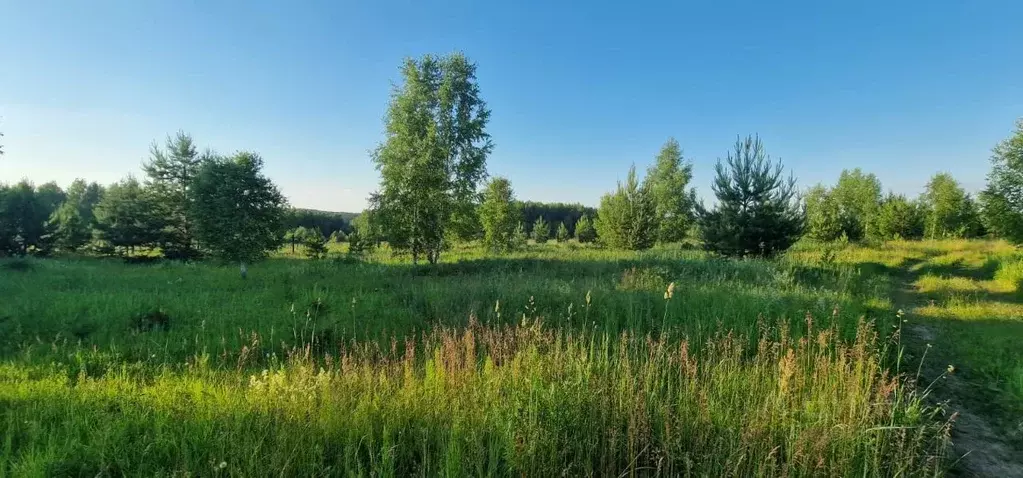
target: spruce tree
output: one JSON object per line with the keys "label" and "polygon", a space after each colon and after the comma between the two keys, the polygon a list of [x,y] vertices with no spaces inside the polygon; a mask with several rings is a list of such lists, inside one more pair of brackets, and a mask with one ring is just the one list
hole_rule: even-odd
{"label": "spruce tree", "polygon": [[796,193],[794,177],[784,180],[782,162],[773,163],[767,155],[758,136],[736,140],[733,152],[729,152],[724,161],[719,160],[716,166],[716,175],[712,188],[718,202],[712,211],[699,207],[701,234],[705,249],[726,256],[737,257],[760,256],[771,256],[784,251],[799,239],[803,225],[803,216]]}

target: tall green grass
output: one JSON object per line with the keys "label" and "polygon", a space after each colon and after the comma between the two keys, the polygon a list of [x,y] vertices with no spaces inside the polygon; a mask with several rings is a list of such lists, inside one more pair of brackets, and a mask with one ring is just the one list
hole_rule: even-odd
{"label": "tall green grass", "polygon": [[515,326],[490,327],[473,324],[462,330],[440,328],[384,349],[373,343],[353,346],[336,355],[317,357],[309,345],[260,370],[242,373],[211,366],[200,356],[183,369],[140,374],[129,367],[94,377],[82,370],[70,375],[66,368],[7,365],[0,369],[0,421],[5,439],[0,448],[0,470],[12,476],[192,475],[203,476],[443,475],[448,476],[648,476],[937,476],[943,469],[949,427],[934,421],[918,396],[882,367],[879,338],[867,323],[859,326],[856,339],[848,345],[830,328],[796,340],[780,329],[777,341],[723,333],[696,348],[689,342],[663,336],[563,331],[532,321]]}
{"label": "tall green grass", "polygon": [[364,263],[275,259],[251,268],[248,281],[239,279],[233,267],[171,263],[137,266],[90,259],[27,261],[0,273],[0,400],[0,476],[511,476],[590,475],[731,476],[929,476],[943,473],[949,428],[924,401],[912,375],[900,373],[897,323],[889,296],[892,278],[873,269],[794,254],[779,261],[724,261],[673,248],[633,253],[561,245],[536,247],[502,258],[481,258],[478,249],[457,250],[436,267],[414,267],[377,256]]}

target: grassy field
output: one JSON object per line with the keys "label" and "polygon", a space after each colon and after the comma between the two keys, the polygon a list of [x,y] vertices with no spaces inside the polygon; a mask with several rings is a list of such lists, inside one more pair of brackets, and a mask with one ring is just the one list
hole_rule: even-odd
{"label": "grassy field", "polygon": [[932,376],[920,381],[922,350],[900,351],[911,327],[927,325],[940,361],[955,360],[956,374],[981,384],[1005,417],[1014,417],[1021,402],[1021,324],[1015,297],[1023,271],[1013,250],[1000,242],[890,243],[879,247],[805,245],[775,261],[724,261],[674,247],[637,253],[607,251],[571,244],[535,246],[512,255],[489,259],[473,247],[450,252],[438,266],[411,266],[378,253],[364,262],[299,260],[288,253],[250,268],[247,281],[232,266],[168,263],[133,265],[98,259],[5,260],[0,270],[0,476],[184,476],[463,475],[936,476],[951,466],[949,423],[926,396]]}

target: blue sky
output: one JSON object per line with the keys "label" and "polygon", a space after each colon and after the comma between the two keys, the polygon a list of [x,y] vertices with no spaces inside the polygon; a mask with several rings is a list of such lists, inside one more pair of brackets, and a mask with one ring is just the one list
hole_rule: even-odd
{"label": "blue sky", "polygon": [[265,156],[267,172],[297,207],[359,211],[379,182],[368,153],[382,138],[382,118],[402,57],[462,50],[477,63],[481,90],[493,112],[490,128],[496,147],[489,161],[489,173],[509,177],[520,199],[596,203],[633,164],[645,169],[667,137],[675,135],[696,167],[694,183],[702,196],[708,195],[715,160],[725,154],[738,134],[760,133],[771,156],[782,159],[804,186],[834,181],[843,168],[860,167],[878,175],[887,189],[917,195],[933,172],[950,171],[971,191],[982,188],[991,146],[1010,133],[1014,118],[1023,115],[1023,1],[835,2],[483,2],[374,1],[370,2],[156,1],[0,1],[0,121],[6,153],[0,160],[0,181],[69,182],[77,176],[108,183],[138,170],[151,142],[181,128],[217,151],[254,150]]}

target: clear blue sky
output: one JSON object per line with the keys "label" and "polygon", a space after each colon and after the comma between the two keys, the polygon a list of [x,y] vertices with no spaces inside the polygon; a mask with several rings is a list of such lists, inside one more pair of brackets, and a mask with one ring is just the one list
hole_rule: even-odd
{"label": "clear blue sky", "polygon": [[878,175],[887,189],[916,195],[933,172],[950,171],[971,190],[982,188],[991,146],[1011,132],[1013,120],[1023,112],[1023,1],[700,2],[398,1],[345,2],[181,1],[0,1],[0,125],[7,154],[0,158],[0,181],[55,179],[65,185],[77,176],[108,183],[138,170],[151,141],[181,128],[220,153],[249,148],[264,155],[268,173],[297,207],[360,211],[378,179],[367,152],[382,138],[382,118],[402,57],[462,50],[477,63],[482,92],[493,112],[490,128],[496,147],[489,161],[490,174],[509,176],[520,199],[595,203],[633,164],[645,169],[667,137],[676,136],[695,165],[695,186],[707,196],[715,160],[725,154],[737,134],[760,133],[771,156],[782,158],[804,186],[833,181],[843,168],[861,167]]}

